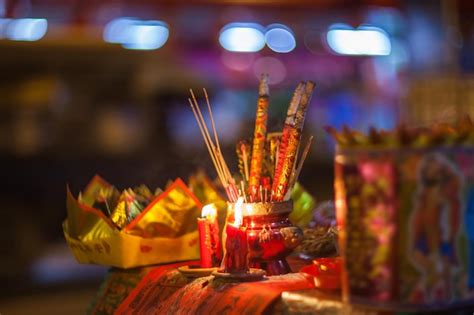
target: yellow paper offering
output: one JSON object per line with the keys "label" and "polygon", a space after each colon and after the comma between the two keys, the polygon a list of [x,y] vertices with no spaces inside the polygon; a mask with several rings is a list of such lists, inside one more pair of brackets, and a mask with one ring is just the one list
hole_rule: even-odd
{"label": "yellow paper offering", "polygon": [[[125,190],[120,197],[109,218],[102,209],[98,209],[91,206],[99,204],[98,199],[108,207],[112,202],[103,199],[100,192],[113,187],[97,175],[87,187],[80,199],[76,200],[69,190],[67,190],[67,209],[68,217],[63,224],[63,228],[66,240],[77,261],[83,263],[98,264],[123,268],[130,268],[147,265],[199,259],[198,235],[195,218],[199,216],[201,204],[180,178],[176,180],[168,186],[165,192],[159,193],[142,211],[140,207],[143,198],[134,196],[131,189]],[[114,214],[123,213],[118,221]],[[134,219],[129,220],[132,214]]]}

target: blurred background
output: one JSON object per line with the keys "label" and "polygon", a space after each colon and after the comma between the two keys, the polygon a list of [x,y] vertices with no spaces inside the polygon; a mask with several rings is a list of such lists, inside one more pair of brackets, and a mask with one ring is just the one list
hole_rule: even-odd
{"label": "blurred background", "polygon": [[314,80],[317,85],[305,127],[305,138],[314,135],[316,139],[300,180],[319,201],[332,198],[334,144],[321,128],[326,125],[366,130],[370,127],[391,128],[402,122],[415,126],[442,120],[453,120],[463,113],[474,113],[474,2],[467,0],[353,0],[224,0],[174,1],[0,0],[0,203],[1,207],[0,312],[4,314],[24,313],[33,306],[40,313],[83,313],[103,278],[107,268],[77,265],[64,242],[61,225],[66,216],[65,201],[66,183],[76,195],[97,172],[120,189],[144,183],[153,187],[163,187],[168,179],[185,178],[200,167],[215,177],[210,159],[187,101],[189,87],[202,96],[203,86],[209,92],[226,157],[235,170],[234,144],[239,139],[252,137],[257,97],[258,79],[261,73],[270,74],[270,131],[281,130],[288,103],[296,84],[302,80]]}

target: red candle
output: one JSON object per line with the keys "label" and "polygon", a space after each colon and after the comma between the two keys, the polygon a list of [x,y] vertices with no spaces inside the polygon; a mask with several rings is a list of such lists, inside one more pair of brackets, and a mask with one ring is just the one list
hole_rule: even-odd
{"label": "red candle", "polygon": [[222,253],[219,235],[219,228],[217,218],[217,210],[214,204],[210,204],[203,207],[201,215],[202,217],[197,219],[200,242],[200,260],[201,268],[211,268],[219,265],[222,258]]}
{"label": "red candle", "polygon": [[230,273],[244,273],[249,271],[248,264],[248,248],[246,228],[242,226],[242,201],[239,197],[239,201],[235,204],[234,217],[234,222],[227,224],[225,231],[226,231],[225,253],[223,265],[224,269],[223,272]]}

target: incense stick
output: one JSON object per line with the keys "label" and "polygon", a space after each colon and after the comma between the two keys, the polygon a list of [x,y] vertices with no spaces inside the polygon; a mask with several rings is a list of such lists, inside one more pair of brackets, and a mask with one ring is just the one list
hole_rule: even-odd
{"label": "incense stick", "polygon": [[244,171],[245,179],[248,183],[249,177],[248,160],[246,149],[245,145],[243,144],[242,143],[241,149],[242,153],[242,157],[244,166]]}
{"label": "incense stick", "polygon": [[216,154],[214,145],[211,138],[210,138],[208,130],[199,108],[198,103],[194,97],[194,107],[190,98],[189,101],[192,109],[195,116],[204,139],[206,144],[208,148],[209,153],[212,159],[220,180],[222,183],[225,189],[227,189],[226,178],[221,166],[219,162],[218,156]]}
{"label": "incense stick", "polygon": [[220,147],[219,139],[217,135],[216,127],[211,108],[207,91],[204,87],[203,89],[208,109],[211,121],[211,124],[216,142],[217,147],[219,151],[220,152],[221,152]]}
{"label": "incense stick", "polygon": [[190,91],[192,99],[188,99],[201,132],[204,139],[215,168],[218,174],[219,179],[223,186],[230,201],[234,202],[238,199],[239,193],[233,178],[230,173],[229,169],[220,149],[220,145],[215,124],[213,117],[212,111],[207,93],[205,90],[206,100],[211,120],[211,125],[216,143],[215,145],[210,135],[210,134],[196,98],[191,88]]}
{"label": "incense stick", "polygon": [[237,190],[235,186],[235,182],[231,174],[227,164],[222,154],[219,139],[217,134],[217,130],[212,111],[207,91],[205,88],[203,90],[204,92],[207,105],[211,121],[211,124],[216,142],[219,157],[228,182],[230,185],[236,201],[238,196]]}
{"label": "incense stick", "polygon": [[222,163],[224,167],[224,170],[226,174],[228,180],[232,179],[229,169],[224,158],[223,158],[220,146],[219,138],[218,138],[216,125],[214,120],[212,111],[208,96],[207,91],[204,87],[203,89],[205,96],[206,102],[208,109],[211,122],[211,125],[215,139],[218,152]]}
{"label": "incense stick", "polygon": [[218,168],[217,162],[210,144],[197,113],[191,100],[191,99],[188,98],[190,104],[192,109],[193,113],[194,114],[200,130],[204,139],[206,145],[217,172],[220,180],[223,181],[224,177],[223,177],[219,167]]}
{"label": "incense stick", "polygon": [[208,139],[206,136],[206,134],[203,129],[202,124],[195,109],[191,100],[192,99],[188,99],[192,109],[197,122],[207,148],[211,157],[211,159],[213,163],[220,181],[226,190],[226,192],[229,198],[231,198],[230,197],[225,186],[225,179],[219,166],[217,162]]}

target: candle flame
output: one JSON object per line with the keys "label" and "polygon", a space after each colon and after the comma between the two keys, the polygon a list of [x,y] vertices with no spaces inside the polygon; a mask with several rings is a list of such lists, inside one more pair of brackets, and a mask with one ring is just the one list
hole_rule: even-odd
{"label": "candle flame", "polygon": [[233,225],[237,226],[241,226],[243,221],[242,216],[243,201],[244,201],[243,197],[239,197],[236,203],[235,202],[234,215],[234,223]]}
{"label": "candle flame", "polygon": [[246,215],[252,215],[253,211],[253,209],[252,205],[248,204],[247,203],[245,208],[246,212]]}
{"label": "candle flame", "polygon": [[213,204],[206,204],[202,209],[201,213],[201,217],[211,219],[213,219],[217,217],[217,209],[215,205]]}

